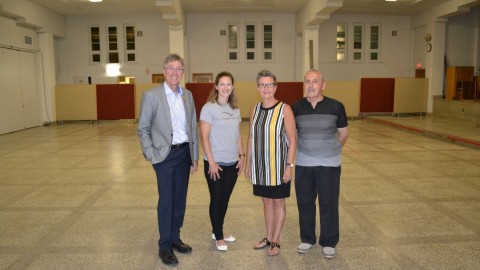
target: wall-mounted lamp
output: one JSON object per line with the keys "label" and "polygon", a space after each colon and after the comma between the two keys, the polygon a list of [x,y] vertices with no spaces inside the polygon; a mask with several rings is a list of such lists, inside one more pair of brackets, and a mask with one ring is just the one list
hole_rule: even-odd
{"label": "wall-mounted lamp", "polygon": [[115,77],[119,75],[120,75],[120,64],[107,64],[106,66],[106,70],[107,76],[111,77]]}

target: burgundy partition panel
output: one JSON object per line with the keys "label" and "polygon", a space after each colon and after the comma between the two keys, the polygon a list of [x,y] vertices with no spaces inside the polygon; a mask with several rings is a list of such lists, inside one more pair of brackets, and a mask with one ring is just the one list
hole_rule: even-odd
{"label": "burgundy partition panel", "polygon": [[278,82],[277,85],[277,90],[275,94],[276,99],[277,99],[291,105],[303,97],[303,82]]}
{"label": "burgundy partition panel", "polygon": [[201,109],[206,102],[211,90],[214,88],[214,83],[186,83],[186,88],[192,92],[193,97],[196,110],[197,117],[197,121],[199,118]]}
{"label": "burgundy partition panel", "polygon": [[135,119],[134,85],[135,84],[102,84],[96,86],[97,104],[97,115],[99,120],[108,120],[131,119]]}
{"label": "burgundy partition panel", "polygon": [[393,112],[394,100],[394,92],[395,78],[361,78],[361,87],[360,110],[361,113],[388,112]]}

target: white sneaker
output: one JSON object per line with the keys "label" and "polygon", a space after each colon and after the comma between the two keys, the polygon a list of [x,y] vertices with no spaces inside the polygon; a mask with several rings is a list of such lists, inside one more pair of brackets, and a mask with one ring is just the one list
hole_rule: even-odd
{"label": "white sneaker", "polygon": [[310,251],[310,250],[315,244],[311,245],[313,244],[306,243],[302,243],[297,247],[297,251],[300,253],[306,253]]}
{"label": "white sneaker", "polygon": [[218,251],[226,251],[228,250],[228,246],[226,245],[218,245],[216,242],[216,247]]}
{"label": "white sneaker", "polygon": [[[229,242],[235,242],[236,240],[236,238],[231,235],[223,239],[224,241]],[[212,240],[216,240],[215,234],[213,232],[212,235]]]}
{"label": "white sneaker", "polygon": [[330,259],[334,258],[335,256],[335,248],[331,247],[323,247],[323,254],[325,258]]}

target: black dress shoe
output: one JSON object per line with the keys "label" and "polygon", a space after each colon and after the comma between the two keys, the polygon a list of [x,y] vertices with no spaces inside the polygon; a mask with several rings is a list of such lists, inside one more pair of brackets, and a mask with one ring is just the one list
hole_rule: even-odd
{"label": "black dress shoe", "polygon": [[171,249],[167,251],[159,251],[159,256],[164,264],[169,265],[174,265],[178,263],[178,259],[177,258]]}
{"label": "black dress shoe", "polygon": [[190,253],[192,251],[192,247],[182,242],[182,240],[178,241],[180,242],[175,243],[172,245],[173,249],[177,251],[177,252],[184,253]]}

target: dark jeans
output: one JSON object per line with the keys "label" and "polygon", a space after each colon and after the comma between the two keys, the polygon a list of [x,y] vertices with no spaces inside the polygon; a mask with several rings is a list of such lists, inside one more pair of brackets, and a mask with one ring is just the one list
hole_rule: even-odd
{"label": "dark jeans", "polygon": [[182,147],[184,148],[172,149],[165,160],[159,163],[153,164],[157,179],[158,192],[159,196],[157,208],[157,214],[160,238],[158,242],[160,252],[171,250],[173,243],[180,241],[180,229],[183,224],[186,206],[186,198],[190,173],[191,159],[189,147]]}
{"label": "dark jeans", "polygon": [[210,196],[210,202],[209,211],[213,232],[217,240],[224,239],[223,230],[223,226],[228,206],[229,200],[237,180],[238,174],[237,163],[229,166],[220,166],[224,171],[219,171],[220,179],[213,181],[208,173],[209,167],[208,161],[204,160],[204,173],[208,185]]}
{"label": "dark jeans", "polygon": [[318,194],[318,200],[320,208],[320,235],[319,244],[324,247],[334,247],[338,244],[339,238],[339,201],[340,181],[341,167],[325,167],[321,166],[313,167],[305,167],[297,165],[295,171],[295,183],[297,202],[299,214],[300,236],[303,243],[315,244],[316,240],[315,228],[316,222],[316,207],[315,202]]}

